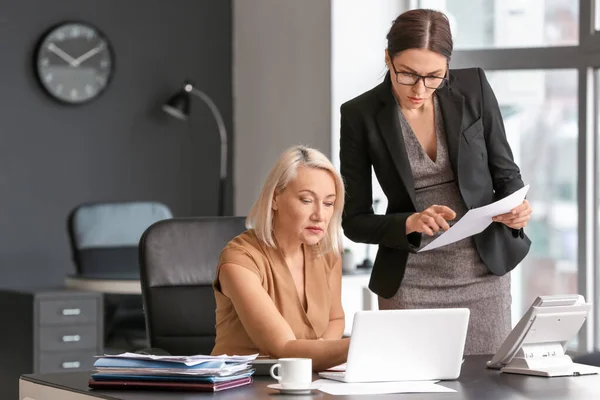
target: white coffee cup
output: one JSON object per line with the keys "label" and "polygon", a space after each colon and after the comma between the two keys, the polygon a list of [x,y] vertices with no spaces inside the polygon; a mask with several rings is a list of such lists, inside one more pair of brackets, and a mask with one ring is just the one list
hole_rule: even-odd
{"label": "white coffee cup", "polygon": [[[302,389],[310,386],[312,382],[312,359],[306,358],[282,358],[270,368],[270,375],[280,383],[282,388],[287,389]],[[278,369],[278,374],[274,374],[276,369]]]}

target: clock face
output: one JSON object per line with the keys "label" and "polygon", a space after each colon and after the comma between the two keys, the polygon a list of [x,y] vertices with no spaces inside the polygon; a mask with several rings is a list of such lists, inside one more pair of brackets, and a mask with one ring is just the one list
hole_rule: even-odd
{"label": "clock face", "polygon": [[107,86],[110,80],[113,69],[112,53],[108,42],[104,36],[93,27],[82,23],[66,23],[56,27],[46,34],[39,46],[36,57],[36,68],[40,82],[50,95],[63,102],[74,104],[84,103],[97,97]]}

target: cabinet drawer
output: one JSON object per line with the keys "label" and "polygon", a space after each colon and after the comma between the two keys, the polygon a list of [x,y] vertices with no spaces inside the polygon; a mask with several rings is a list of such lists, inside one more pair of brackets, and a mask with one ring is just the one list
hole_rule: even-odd
{"label": "cabinet drawer", "polygon": [[98,300],[89,298],[81,298],[79,299],[51,300],[41,300],[39,303],[39,323],[42,325],[65,324],[94,324],[98,317]]}
{"label": "cabinet drawer", "polygon": [[76,371],[92,371],[96,353],[87,351],[87,352],[52,353],[41,353],[39,357],[39,373],[50,373]]}
{"label": "cabinet drawer", "polygon": [[87,349],[96,350],[98,340],[96,326],[70,326],[68,327],[39,327],[39,336],[40,350],[45,351],[68,351],[82,349]]}

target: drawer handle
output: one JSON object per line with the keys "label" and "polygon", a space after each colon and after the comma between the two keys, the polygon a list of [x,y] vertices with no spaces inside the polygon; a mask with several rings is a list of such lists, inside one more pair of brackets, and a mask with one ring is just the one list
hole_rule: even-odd
{"label": "drawer handle", "polygon": [[65,316],[76,316],[81,314],[81,309],[77,308],[70,308],[66,309],[62,309],[62,315]]}
{"label": "drawer handle", "polygon": [[67,342],[78,342],[81,340],[81,336],[79,335],[65,335],[62,337],[62,341],[66,343]]}
{"label": "drawer handle", "polygon": [[79,361],[72,361],[70,362],[63,362],[61,363],[61,367],[64,369],[75,369],[80,368],[81,364]]}

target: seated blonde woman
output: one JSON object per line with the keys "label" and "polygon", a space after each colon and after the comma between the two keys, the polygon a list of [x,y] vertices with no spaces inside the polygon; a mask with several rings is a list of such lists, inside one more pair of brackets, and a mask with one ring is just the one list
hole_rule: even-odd
{"label": "seated blonde woman", "polygon": [[229,242],[222,251],[213,287],[216,299],[216,343],[212,354],[238,355],[259,353],[273,358],[294,357],[312,358],[314,370],[322,370],[346,361],[349,339],[342,339],[344,327],[344,314],[341,302],[341,218],[344,198],[343,180],[326,156],[316,150],[298,145],[285,151],[270,173],[247,219],[247,230]]}

